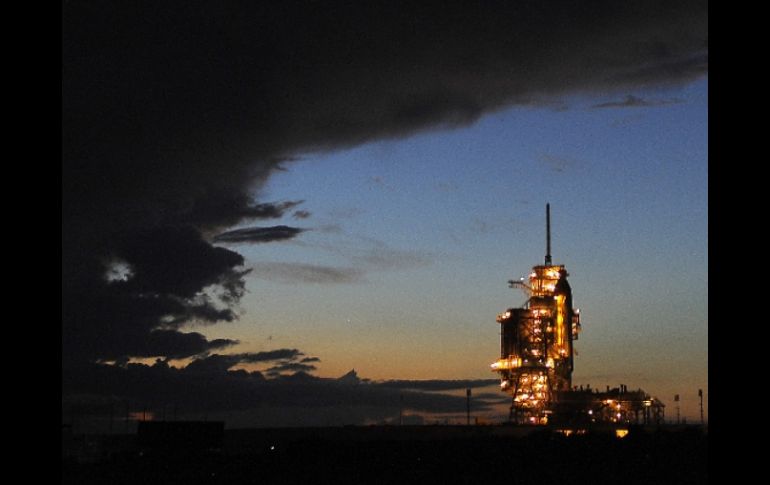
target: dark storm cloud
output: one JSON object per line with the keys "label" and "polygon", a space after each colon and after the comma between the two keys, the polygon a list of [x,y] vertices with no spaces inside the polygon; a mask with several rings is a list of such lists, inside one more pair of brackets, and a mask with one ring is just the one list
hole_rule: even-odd
{"label": "dark storm cloud", "polygon": [[649,107],[669,105],[682,103],[682,101],[678,99],[656,100],[649,100],[628,94],[623,101],[614,101],[597,104],[592,106],[592,108],[616,108],[639,107]]}
{"label": "dark storm cloud", "polygon": [[380,137],[402,135],[427,126],[465,124],[485,112],[511,104],[528,104],[570,92],[598,92],[639,86],[685,82],[704,74],[707,68],[707,2],[592,2],[590,6],[562,1],[502,2],[454,7],[405,2],[368,2],[340,7],[302,2],[216,3],[194,2],[135,2],[123,4],[70,1],[63,11],[64,209],[67,217],[108,227],[151,220],[184,220],[214,225],[246,215],[245,189],[255,186],[299,149],[348,145]]}
{"label": "dark storm cloud", "polygon": [[363,278],[363,271],[356,268],[333,267],[298,263],[254,263],[252,267],[254,277],[289,284],[301,283],[334,284],[347,284],[360,282]]}
{"label": "dark storm cloud", "polygon": [[316,357],[306,357],[300,360],[302,361],[299,361],[303,363],[316,362],[320,362],[320,358]]}
{"label": "dark storm cloud", "polygon": [[[215,348],[221,344],[181,330],[190,320],[201,319],[211,323],[236,318],[233,309],[243,292],[243,258],[233,251],[212,246],[209,238],[246,219],[274,218],[289,212],[299,202],[261,203],[253,199],[269,176],[303,152],[350,146],[370,140],[408,135],[420,130],[464,125],[489,112],[513,105],[552,104],[557,97],[572,93],[603,93],[688,82],[707,73],[707,1],[577,2],[560,1],[467,3],[464,7],[420,2],[352,2],[341,7],[326,2],[226,2],[178,1],[99,2],[72,0],[62,6],[62,356],[66,364],[157,352],[168,356]],[[268,263],[254,266],[260,277],[309,282],[357,282],[362,272],[347,268]],[[123,280],[108,281],[109,262],[119,259],[133,272]]]}
{"label": "dark storm cloud", "polygon": [[292,239],[305,230],[304,229],[280,225],[281,226],[243,228],[225,232],[217,235],[212,239],[216,242],[237,242],[260,243],[279,241]]}

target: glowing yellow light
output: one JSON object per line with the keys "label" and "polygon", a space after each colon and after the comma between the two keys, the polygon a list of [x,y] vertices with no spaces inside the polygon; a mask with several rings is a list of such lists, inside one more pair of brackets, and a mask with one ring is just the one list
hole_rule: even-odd
{"label": "glowing yellow light", "polygon": [[628,429],[616,429],[615,432],[616,437],[619,438],[624,438],[627,434],[628,436],[629,431]]}
{"label": "glowing yellow light", "polygon": [[522,363],[522,359],[518,357],[510,357],[507,359],[501,359],[490,365],[493,370],[510,369],[521,367]]}

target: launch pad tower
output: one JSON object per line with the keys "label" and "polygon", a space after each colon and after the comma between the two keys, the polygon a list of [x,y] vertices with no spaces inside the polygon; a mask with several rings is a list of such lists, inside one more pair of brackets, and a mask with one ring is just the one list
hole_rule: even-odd
{"label": "launch pad tower", "polygon": [[577,339],[581,328],[579,311],[572,308],[572,293],[567,278],[568,274],[564,265],[554,265],[551,260],[550,241],[550,205],[546,204],[546,238],[547,248],[544,264],[533,267],[527,282],[509,280],[509,287],[523,289],[529,298],[522,308],[510,308],[496,317],[501,326],[501,357],[490,367],[501,375],[501,387],[512,394],[510,420],[519,424],[545,424],[558,405],[561,394],[572,389],[573,355],[573,341]]}
{"label": "launch pad tower", "polygon": [[512,398],[509,419],[513,423],[527,425],[589,425],[596,422],[618,425],[633,423],[649,425],[662,423],[665,404],[641,390],[629,391],[625,385],[602,392],[589,386],[578,388],[572,385],[573,359],[574,352],[573,341],[578,339],[581,327],[579,310],[573,308],[572,295],[565,266],[552,264],[550,237],[550,205],[546,204],[546,252],[544,264],[533,267],[528,280],[508,281],[510,287],[523,289],[529,298],[522,307],[508,309],[496,317],[500,327],[501,346],[500,359],[491,365],[492,370],[500,374],[502,389],[510,393]]}

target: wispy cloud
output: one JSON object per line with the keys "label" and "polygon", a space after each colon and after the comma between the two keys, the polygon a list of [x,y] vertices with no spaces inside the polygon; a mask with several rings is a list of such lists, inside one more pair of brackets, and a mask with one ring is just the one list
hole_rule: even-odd
{"label": "wispy cloud", "polygon": [[249,243],[262,243],[286,240],[292,239],[306,230],[299,228],[280,225],[279,226],[263,227],[252,227],[233,230],[222,233],[214,237],[214,242]]}
{"label": "wispy cloud", "polygon": [[309,372],[314,371],[317,369],[314,365],[301,362],[284,362],[271,367],[265,371],[269,375],[277,375],[286,372]]}
{"label": "wispy cloud", "polygon": [[425,251],[395,249],[376,239],[365,237],[353,237],[354,243],[339,225],[326,225],[312,230],[321,233],[348,240],[331,244],[327,242],[322,243],[302,242],[302,247],[318,249],[337,256],[348,263],[334,266],[300,262],[256,262],[251,265],[254,277],[289,284],[305,283],[326,284],[348,284],[364,282],[366,273],[374,271],[395,271],[430,266],[434,257]]}
{"label": "wispy cloud", "polygon": [[369,178],[369,183],[375,186],[383,189],[389,191],[395,191],[396,187],[390,183],[383,177],[378,175],[379,176],[373,176]]}
{"label": "wispy cloud", "polygon": [[627,116],[614,120],[610,124],[610,126],[615,127],[622,127],[631,125],[643,119],[644,119],[644,114],[638,113],[633,115]]}
{"label": "wispy cloud", "polygon": [[[203,355],[193,360],[184,368],[186,372],[209,373],[224,372],[239,364],[255,364],[273,362],[279,361],[277,365],[281,365],[299,362],[303,362],[307,358],[314,359],[311,357],[304,357],[305,354],[296,349],[289,349],[285,348],[266,351],[241,353],[233,354],[219,354]],[[309,371],[314,369],[302,369]]]}
{"label": "wispy cloud", "polygon": [[257,262],[252,265],[254,277],[287,284],[308,283],[324,284],[328,283],[341,284],[351,284],[363,281],[364,272],[358,268],[335,267],[301,263],[271,262]]}
{"label": "wispy cloud", "polygon": [[352,235],[347,237],[349,241],[341,244],[318,246],[328,251],[339,255],[351,261],[355,266],[367,271],[382,271],[408,269],[416,267],[429,266],[433,260],[433,255],[427,252],[419,250],[395,248],[378,239],[369,237]]}
{"label": "wispy cloud", "polygon": [[537,160],[543,163],[553,171],[560,173],[579,164],[579,162],[573,158],[551,154],[546,153],[537,154]]}
{"label": "wispy cloud", "polygon": [[408,269],[421,266],[428,266],[432,261],[432,257],[427,253],[421,251],[397,249],[384,246],[360,249],[353,254],[349,255],[350,260],[364,268],[371,270],[393,270]]}
{"label": "wispy cloud", "polygon": [[649,107],[662,106],[682,103],[683,101],[677,98],[658,100],[653,100],[645,99],[632,95],[627,95],[625,99],[621,101],[612,101],[593,105],[592,109],[613,108],[620,108]]}
{"label": "wispy cloud", "polygon": [[442,192],[457,192],[460,188],[458,184],[454,182],[441,181],[435,184],[436,189]]}
{"label": "wispy cloud", "polygon": [[[303,247],[317,249],[345,260],[362,275],[367,272],[374,271],[390,271],[425,267],[432,264],[434,256],[427,251],[395,248],[378,239],[364,236],[347,234],[339,224],[330,224],[313,228],[313,233],[320,233],[334,237],[334,242],[302,242]],[[316,266],[296,263],[290,263],[301,269],[311,270],[305,266]]]}

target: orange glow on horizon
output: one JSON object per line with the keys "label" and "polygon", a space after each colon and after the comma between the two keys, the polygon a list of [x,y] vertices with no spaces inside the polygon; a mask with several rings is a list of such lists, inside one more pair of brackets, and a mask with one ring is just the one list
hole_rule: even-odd
{"label": "orange glow on horizon", "polygon": [[144,412],[140,411],[136,412],[130,412],[128,416],[129,416],[129,420],[140,421],[155,421],[155,415],[152,411],[148,411]]}

